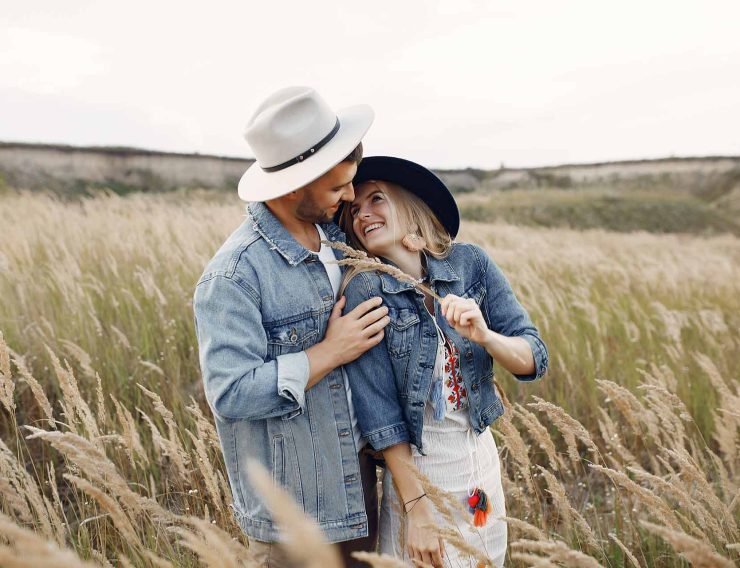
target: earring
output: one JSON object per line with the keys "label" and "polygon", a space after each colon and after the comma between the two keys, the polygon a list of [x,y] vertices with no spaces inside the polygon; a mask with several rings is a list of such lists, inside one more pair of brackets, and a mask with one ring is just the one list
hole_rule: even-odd
{"label": "earring", "polygon": [[418,252],[424,249],[427,245],[426,241],[419,235],[415,233],[409,233],[402,238],[401,244],[408,250],[412,252]]}

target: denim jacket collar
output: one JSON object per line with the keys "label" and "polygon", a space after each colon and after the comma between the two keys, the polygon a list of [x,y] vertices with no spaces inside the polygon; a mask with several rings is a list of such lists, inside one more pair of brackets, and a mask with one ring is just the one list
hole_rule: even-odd
{"label": "denim jacket collar", "polygon": [[[426,255],[427,274],[432,285],[439,281],[450,282],[459,281],[460,277],[449,262],[445,259],[438,259],[430,255]],[[409,290],[413,288],[412,284],[398,280],[386,273],[380,273],[381,287],[384,293],[394,294]]]}
{"label": "denim jacket collar", "polygon": [[[307,259],[312,253],[298,242],[275,216],[263,202],[252,202],[247,207],[248,214],[254,222],[254,229],[276,250],[282,255],[292,267]],[[345,234],[334,223],[319,224],[329,240],[334,241],[346,242]]]}

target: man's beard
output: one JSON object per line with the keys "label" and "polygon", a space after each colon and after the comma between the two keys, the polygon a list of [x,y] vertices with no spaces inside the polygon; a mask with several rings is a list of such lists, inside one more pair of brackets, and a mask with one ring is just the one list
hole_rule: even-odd
{"label": "man's beard", "polygon": [[296,209],[296,216],[304,221],[318,224],[329,223],[333,221],[333,214],[327,210],[318,208],[315,203],[309,199],[304,198],[298,205]]}

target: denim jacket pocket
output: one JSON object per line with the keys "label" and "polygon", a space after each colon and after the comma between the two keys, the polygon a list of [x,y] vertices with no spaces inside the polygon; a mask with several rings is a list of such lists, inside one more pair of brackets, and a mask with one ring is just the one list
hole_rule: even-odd
{"label": "denim jacket pocket", "polygon": [[389,311],[390,323],[387,329],[388,337],[388,349],[391,355],[396,358],[402,358],[410,353],[414,336],[417,330],[416,326],[420,320],[418,315],[415,310],[407,308],[402,308],[388,307]]}
{"label": "denim jacket pocket", "polygon": [[318,335],[318,331],[315,319],[311,314],[306,317],[298,318],[293,321],[283,322],[275,324],[264,323],[267,336],[268,357],[272,359],[284,354],[299,352],[312,345],[315,341]]}
{"label": "denim jacket pocket", "polygon": [[273,476],[273,483],[278,486],[283,487],[286,485],[286,476],[284,444],[284,436],[280,435],[273,436],[273,466],[272,470]]}
{"label": "denim jacket pocket", "polygon": [[463,298],[467,298],[475,300],[478,305],[480,305],[486,293],[485,281],[478,281],[467,289],[465,291],[462,295]]}

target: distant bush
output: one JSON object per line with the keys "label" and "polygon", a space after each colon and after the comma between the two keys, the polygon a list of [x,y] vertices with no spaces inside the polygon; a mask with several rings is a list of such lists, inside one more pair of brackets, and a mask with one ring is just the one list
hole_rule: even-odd
{"label": "distant bush", "polygon": [[606,230],[622,232],[645,231],[653,233],[729,234],[740,235],[740,224],[729,215],[697,199],[680,196],[669,196],[647,199],[627,194],[603,194],[596,196],[590,195],[571,199],[549,198],[546,191],[534,193],[539,199],[533,197],[521,203],[496,196],[487,202],[461,203],[461,214],[464,219],[485,222],[500,220],[508,223],[547,227],[566,227],[576,229],[588,229],[601,228]]}

